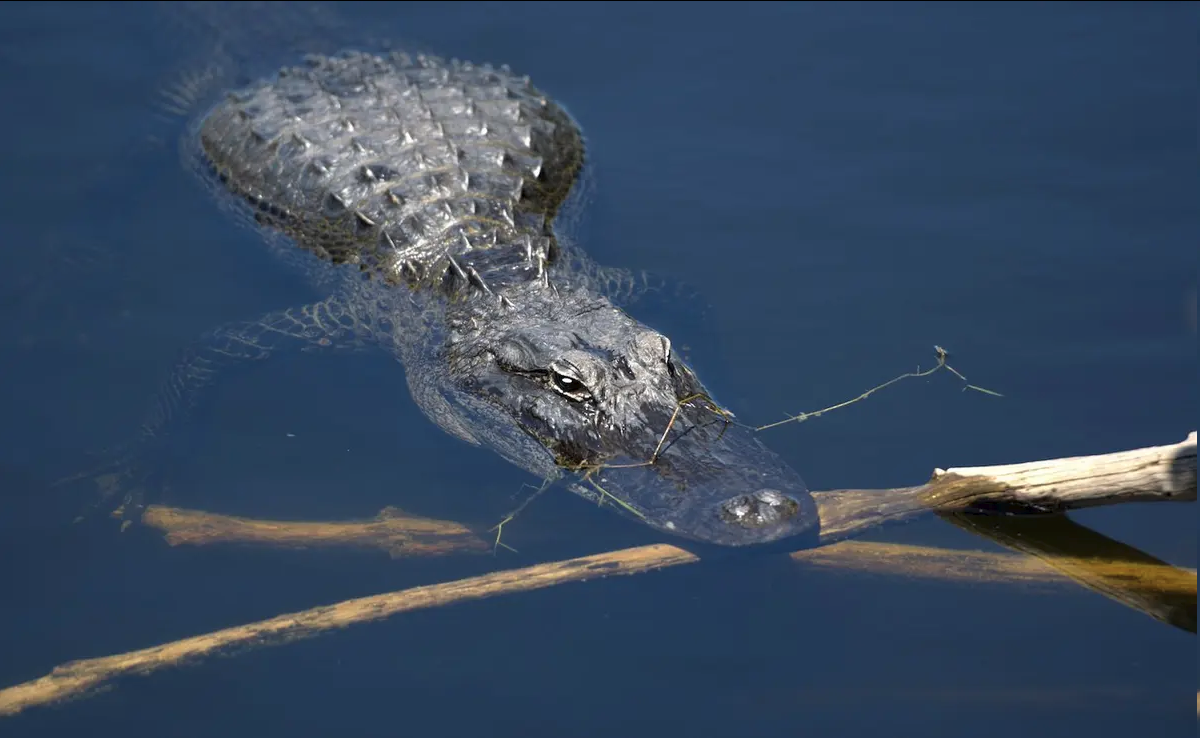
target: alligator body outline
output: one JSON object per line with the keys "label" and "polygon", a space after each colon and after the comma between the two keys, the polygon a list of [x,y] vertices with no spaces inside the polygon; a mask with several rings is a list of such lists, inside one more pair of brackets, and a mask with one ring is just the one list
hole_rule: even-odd
{"label": "alligator body outline", "polygon": [[[639,322],[605,295],[609,274],[555,228],[556,217],[576,193],[586,151],[580,127],[556,102],[509,69],[417,54],[348,52],[306,56],[304,62],[232,92],[194,121],[184,139],[184,158],[219,199],[238,198],[240,217],[255,224],[279,257],[299,266],[326,299],[220,328],[185,352],[143,426],[143,439],[157,441],[223,365],[266,357],[284,347],[383,348],[401,361],[414,402],[443,430],[469,443],[484,446],[545,481],[563,479],[573,492],[612,507],[672,536],[723,546],[754,545],[818,533],[817,509],[801,477],[714,400],[666,337]],[[138,493],[127,492],[126,507],[139,507]]]}

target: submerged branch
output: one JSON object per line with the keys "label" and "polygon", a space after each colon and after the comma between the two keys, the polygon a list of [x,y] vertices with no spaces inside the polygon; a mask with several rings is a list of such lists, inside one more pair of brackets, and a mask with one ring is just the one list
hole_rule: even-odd
{"label": "submerged branch", "polygon": [[[115,679],[193,663],[207,657],[235,650],[282,644],[357,624],[380,620],[402,612],[603,577],[644,572],[699,561],[695,555],[672,546],[659,544],[622,550],[343,601],[127,653],[72,662],[57,667],[42,678],[0,690],[0,716],[17,714],[27,708],[78,698],[106,687]],[[850,568],[909,576],[1009,584],[1045,584],[1067,581],[1063,574],[1025,556],[973,551],[951,551],[895,544],[845,542],[790,555],[799,563],[822,567]],[[1158,576],[1159,586],[1171,588],[1169,595],[1195,602],[1195,573],[1180,572],[1174,576]],[[1155,581],[1155,567],[1142,571],[1136,581]]]}
{"label": "submerged branch", "polygon": [[[896,522],[933,511],[956,512],[1005,507],[1024,511],[1050,512],[1129,502],[1196,500],[1196,432],[1192,432],[1183,442],[1103,455],[1065,458],[1011,465],[936,470],[931,481],[921,486],[876,490],[836,490],[813,493],[820,517],[822,545],[848,538],[889,522]],[[377,547],[393,556],[441,554],[492,550],[471,529],[461,524],[408,515],[395,508],[387,508],[373,519],[359,522],[303,522],[254,520],[160,506],[148,506],[141,522],[162,531],[173,546],[221,543],[251,543],[298,547],[342,546]]]}
{"label": "submerged branch", "polygon": [[427,556],[454,553],[491,551],[491,546],[485,544],[467,527],[457,523],[409,515],[394,507],[386,508],[370,520],[337,522],[256,520],[156,505],[146,507],[141,523],[162,531],[169,545],[200,545],[216,543],[262,544],[286,548],[311,548],[347,545],[380,548],[394,558],[405,556]]}
{"label": "submerged branch", "polygon": [[[67,663],[39,679],[0,690],[0,715],[13,715],[27,708],[78,697],[107,686],[113,679],[188,663],[228,650],[284,643],[408,611],[612,575],[636,573],[699,561],[694,554],[661,543],[345,601],[123,654]],[[1002,466],[941,470],[924,486],[890,490],[850,490],[816,493],[823,527],[822,544],[931,509],[946,515],[999,504],[1059,510],[1131,501],[1196,499],[1196,433],[1182,443],[1114,454]],[[951,519],[1008,547],[1035,554],[1037,558],[980,552],[949,552],[890,544],[847,542],[794,553],[791,558],[801,563],[919,576],[953,577],[1029,583],[1069,578],[1174,625],[1195,630],[1196,573],[1171,567],[1133,550],[1074,535],[1076,528],[1044,523],[1049,516],[955,516]],[[173,544],[239,540],[278,545],[374,545],[393,553],[443,553],[448,550],[486,550],[490,548],[459,524],[403,516],[394,510],[364,523],[292,523],[253,521],[151,507],[145,521],[164,530]],[[1032,525],[1043,525],[1042,535],[1030,534]]]}

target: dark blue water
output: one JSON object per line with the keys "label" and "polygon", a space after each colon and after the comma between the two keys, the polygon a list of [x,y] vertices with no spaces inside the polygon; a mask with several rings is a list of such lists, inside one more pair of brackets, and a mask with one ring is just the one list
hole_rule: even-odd
{"label": "dark blue water", "polygon": [[[212,326],[313,299],[301,280],[273,263],[253,233],[233,227],[182,169],[174,145],[183,123],[156,114],[159,90],[202,67],[217,38],[262,71],[294,60],[280,39],[322,35],[322,22],[353,38],[396,38],[450,56],[509,63],[563,102],[586,129],[596,168],[596,195],[579,236],[599,262],[657,272],[692,288],[704,299],[646,306],[645,321],[678,329],[705,381],[744,419],[761,422],[835,403],[931,358],[934,343],[951,348],[957,369],[1006,398],[966,392],[947,374],[907,383],[816,422],[774,430],[768,440],[818,489],[919,484],[933,467],[1011,462],[1177,442],[1196,425],[1197,96],[1194,4],[347,4],[335,11],[278,10],[256,23],[244,11],[172,10],[145,5],[13,3],[0,6],[0,164],[3,174],[0,377],[0,500],[0,687],[39,677],[64,661],[120,652],[352,597],[657,540],[651,532],[561,492],[540,498],[506,534],[519,555],[395,561],[377,553],[169,547],[145,529],[69,523],[91,492],[48,485],[87,464],[86,453],[130,437],[178,350]],[[107,694],[2,720],[3,736],[124,735],[692,736],[1190,734],[1196,677],[1195,637],[1076,586],[1041,590],[810,570],[773,560],[719,562],[418,612],[308,641],[124,681]],[[390,503],[430,517],[496,521],[519,501],[527,475],[440,432],[413,407],[399,368],[388,356],[293,356],[223,380],[179,441],[169,502],[273,519],[366,518]],[[1195,506],[1136,505],[1090,511],[1074,519],[1180,566],[1196,566]],[[932,519],[872,534],[879,540],[994,550],[996,546]]]}

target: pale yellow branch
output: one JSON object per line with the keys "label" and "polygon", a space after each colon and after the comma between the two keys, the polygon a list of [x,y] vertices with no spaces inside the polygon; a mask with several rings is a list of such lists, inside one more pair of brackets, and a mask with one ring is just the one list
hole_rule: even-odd
{"label": "pale yellow branch", "polygon": [[[281,643],[407,611],[611,575],[635,573],[698,561],[694,555],[670,545],[652,545],[345,601],[124,654],[67,663],[40,679],[0,690],[0,715],[13,715],[27,708],[83,695],[122,675],[149,673],[223,651]],[[825,541],[923,509],[963,510],[979,502],[1029,502],[1025,489],[1036,486],[1039,505],[1054,500],[1051,468],[1071,479],[1062,506],[1099,504],[1104,499],[1086,491],[1079,469],[1104,469],[1106,495],[1119,502],[1131,498],[1110,483],[1116,477],[1140,499],[1195,499],[1195,435],[1182,444],[1114,455],[1120,458],[1110,464],[1097,457],[1039,462],[1033,483],[1026,468],[985,468],[938,474],[925,486],[895,490],[817,493]],[[791,554],[795,560],[808,564],[919,576],[983,579],[990,582],[1047,582],[1072,577],[1119,600],[1131,591],[1136,595],[1126,603],[1143,601],[1158,593],[1183,597],[1195,620],[1196,572],[1176,569],[1144,557],[1135,563],[1065,553],[1048,562],[1056,569],[1025,557],[977,552],[949,552],[894,545],[845,542]],[[159,508],[148,511],[148,523],[164,528],[173,544],[240,538],[279,545],[343,544],[358,537],[393,553],[424,545],[427,552],[442,552],[445,541],[471,549],[479,542],[457,524],[406,517],[392,510],[371,521],[356,523],[270,523]],[[1033,539],[1022,536],[1020,546],[1031,547]]]}
{"label": "pale yellow branch", "polygon": [[124,654],[71,662],[55,668],[50,675],[0,691],[0,715],[11,715],[33,705],[44,704],[86,694],[118,676],[149,673],[170,666],[180,665],[225,650],[284,643],[355,624],[386,618],[404,611],[427,608],[498,594],[529,591],[567,582],[641,571],[697,561],[695,556],[670,546],[656,545],[591,556],[355,599],[259,621]]}
{"label": "pale yellow branch", "polygon": [[310,548],[336,546],[378,547],[394,557],[489,551],[489,547],[468,528],[457,523],[407,515],[393,507],[386,508],[371,520],[338,522],[267,521],[154,505],[145,510],[140,522],[164,532],[167,542],[173,545],[197,545],[217,543],[233,543],[263,544],[278,547]]}
{"label": "pale yellow branch", "polygon": [[[66,663],[40,679],[0,690],[0,715],[11,715],[33,706],[53,703],[85,695],[124,675],[145,675],[164,668],[185,664],[227,650],[279,644],[356,624],[387,618],[398,613],[502,594],[509,594],[600,577],[644,572],[699,561],[694,555],[670,545],[652,545],[524,568],[360,598],[280,616],[132,652]],[[1029,557],[973,551],[951,551],[893,544],[846,542],[790,555],[801,564],[908,576],[1010,584],[1046,584],[1069,581],[1065,575]],[[1161,576],[1153,586],[1174,587],[1195,596],[1195,572]]]}

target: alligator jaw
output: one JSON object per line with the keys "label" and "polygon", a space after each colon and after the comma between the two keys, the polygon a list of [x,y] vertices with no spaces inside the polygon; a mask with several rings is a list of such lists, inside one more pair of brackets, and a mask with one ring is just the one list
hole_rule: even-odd
{"label": "alligator jaw", "polygon": [[717,405],[689,367],[670,351],[671,341],[588,290],[562,288],[532,280],[503,291],[509,305],[501,307],[493,296],[481,294],[453,306],[448,320],[451,330],[444,360],[450,369],[441,396],[458,409],[457,426],[513,463],[545,479],[572,472],[577,477],[571,489],[669,534],[722,546],[744,546],[768,543],[813,531],[818,524],[816,508],[802,479],[750,430],[732,421],[732,414]]}

